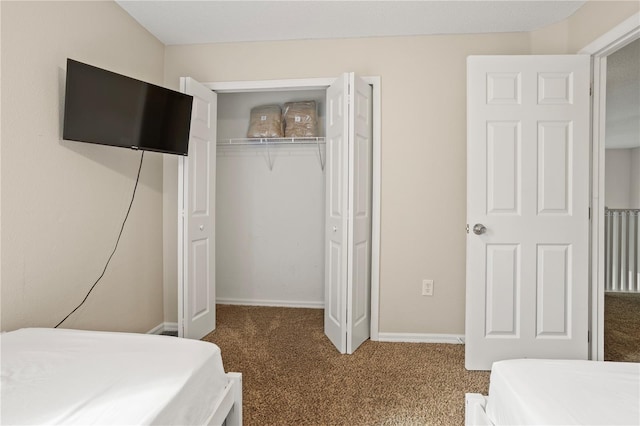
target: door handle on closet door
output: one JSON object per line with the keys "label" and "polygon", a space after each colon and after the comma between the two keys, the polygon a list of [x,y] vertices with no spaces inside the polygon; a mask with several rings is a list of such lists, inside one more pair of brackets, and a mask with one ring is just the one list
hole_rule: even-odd
{"label": "door handle on closet door", "polygon": [[204,225],[200,225],[199,228],[201,231],[204,230]]}
{"label": "door handle on closet door", "polygon": [[335,226],[334,225],[332,229],[334,233],[337,232],[337,227]]}

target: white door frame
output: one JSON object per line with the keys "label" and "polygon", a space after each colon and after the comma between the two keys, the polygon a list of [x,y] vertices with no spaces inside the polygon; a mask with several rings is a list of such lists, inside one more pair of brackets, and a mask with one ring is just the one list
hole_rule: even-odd
{"label": "white door frame", "polygon": [[591,210],[592,214],[591,233],[591,304],[590,308],[591,316],[591,360],[604,360],[604,221],[605,195],[605,144],[606,100],[606,80],[607,56],[617,51],[628,44],[640,38],[640,13],[636,13],[582,49],[577,53],[592,55],[592,86],[593,90],[592,107],[592,127],[591,131],[592,143],[592,191]]}
{"label": "white door frame", "polygon": [[[379,340],[379,296],[380,274],[380,203],[381,181],[381,99],[380,76],[360,77],[373,87],[373,136],[372,205],[372,232],[371,239],[372,243],[371,258],[371,340]],[[336,79],[332,78],[317,78],[274,80],[240,81],[201,83],[203,85],[219,93],[231,93],[263,91],[302,90],[324,90]]]}

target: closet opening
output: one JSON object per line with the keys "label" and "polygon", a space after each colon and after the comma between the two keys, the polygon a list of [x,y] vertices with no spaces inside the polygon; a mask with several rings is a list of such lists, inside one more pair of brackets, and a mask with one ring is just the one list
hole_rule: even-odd
{"label": "closet opening", "polygon": [[[324,258],[325,186],[324,162],[326,157],[324,124],[325,90],[285,90],[261,92],[218,93],[216,183],[216,302],[222,304],[317,308],[324,308]],[[314,105],[311,118],[309,111],[301,111],[314,124],[305,137],[285,137],[285,118],[294,105]],[[252,109],[258,120],[264,119],[259,123],[252,122]]]}
{"label": "closet opening", "polygon": [[[341,353],[351,353],[367,338],[378,339],[379,244],[380,238],[380,77],[359,78],[352,73],[345,73],[337,78],[215,83],[201,84],[189,78],[181,79],[185,92],[194,95],[196,110],[192,129],[202,129],[202,136],[192,142],[196,148],[179,164],[179,207],[182,214],[179,239],[179,328],[182,336],[196,338],[206,328],[215,329],[215,304],[201,303],[198,294],[215,294],[215,303],[233,305],[274,306],[324,309],[326,334]],[[317,132],[298,134],[282,134],[255,134],[252,120],[269,120],[269,115],[280,108],[282,120],[305,120],[312,104]],[[189,226],[198,218],[197,203],[215,215],[214,243],[196,243],[198,232],[206,232],[207,226]],[[210,325],[194,333],[188,331],[197,323]],[[205,188],[215,184],[215,196]],[[256,115],[254,109],[268,105]],[[215,260],[209,253],[215,250]]]}

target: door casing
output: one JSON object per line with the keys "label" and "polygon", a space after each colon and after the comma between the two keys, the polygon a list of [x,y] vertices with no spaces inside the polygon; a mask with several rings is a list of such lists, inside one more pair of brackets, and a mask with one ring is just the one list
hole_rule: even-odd
{"label": "door casing", "polygon": [[604,251],[605,165],[606,81],[607,56],[619,50],[628,44],[640,38],[640,12],[633,15],[582,49],[577,53],[592,55],[592,99],[591,158],[591,258],[590,273],[591,293],[590,320],[591,340],[590,349],[590,359],[604,361]]}

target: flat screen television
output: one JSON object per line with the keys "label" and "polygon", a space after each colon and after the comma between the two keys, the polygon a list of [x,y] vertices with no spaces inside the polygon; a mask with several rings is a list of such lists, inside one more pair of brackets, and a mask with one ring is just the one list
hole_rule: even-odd
{"label": "flat screen television", "polygon": [[192,96],[181,93],[86,64],[68,58],[67,64],[63,135],[63,139],[91,143],[181,155],[187,155],[192,107]]}

